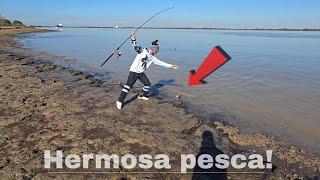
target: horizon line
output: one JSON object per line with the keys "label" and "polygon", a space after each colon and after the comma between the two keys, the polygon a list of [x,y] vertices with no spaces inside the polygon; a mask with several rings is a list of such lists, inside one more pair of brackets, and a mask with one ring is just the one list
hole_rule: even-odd
{"label": "horizon line", "polygon": [[[200,30],[271,30],[278,31],[276,30],[287,31],[320,31],[320,28],[277,28],[230,28],[212,27],[143,27],[140,29],[181,29]],[[63,26],[63,28],[105,28],[124,29],[133,29],[138,27],[132,26],[89,26]],[[32,27],[55,27],[57,26],[38,25],[32,25]]]}

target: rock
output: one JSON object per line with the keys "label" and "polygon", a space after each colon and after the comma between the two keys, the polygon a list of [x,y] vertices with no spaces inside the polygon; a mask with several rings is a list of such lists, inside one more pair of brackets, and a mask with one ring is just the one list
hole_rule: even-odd
{"label": "rock", "polygon": [[83,74],[81,71],[76,71],[72,72],[73,77],[74,76],[77,76]]}
{"label": "rock", "polygon": [[88,139],[87,142],[88,145],[91,145],[95,144],[95,140]]}
{"label": "rock", "polygon": [[45,80],[41,78],[40,77],[40,81],[42,84],[46,84],[46,80]]}
{"label": "rock", "polygon": [[23,95],[21,98],[21,100],[24,104],[25,102],[30,96],[28,95]]}
{"label": "rock", "polygon": [[70,142],[69,146],[74,147],[75,147],[79,146],[79,142],[75,141],[71,143]]}
{"label": "rock", "polygon": [[294,175],[292,176],[294,180],[299,180],[300,179],[298,175],[299,174],[294,173],[296,174],[292,174]]}
{"label": "rock", "polygon": [[38,154],[39,152],[39,150],[37,149],[33,149],[32,152],[34,154]]}
{"label": "rock", "polygon": [[56,150],[63,150],[63,147],[62,146],[58,146],[57,145]]}
{"label": "rock", "polygon": [[94,77],[93,76],[89,74],[88,73],[85,77],[85,79],[89,79]]}

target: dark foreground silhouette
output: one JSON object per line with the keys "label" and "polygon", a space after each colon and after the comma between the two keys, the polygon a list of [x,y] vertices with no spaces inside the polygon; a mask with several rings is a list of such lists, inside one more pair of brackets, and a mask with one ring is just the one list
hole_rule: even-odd
{"label": "dark foreground silhouette", "polygon": [[[223,169],[220,169],[216,168],[213,164],[213,167],[209,169],[202,169],[202,168],[198,166],[198,162],[196,166],[194,169],[193,173],[192,180],[223,180],[227,179],[227,171]],[[200,149],[198,154],[197,155],[197,160],[199,156],[203,154],[208,154],[212,156],[213,158],[219,154],[223,154],[223,152],[215,146],[213,135],[210,131],[204,131],[202,135],[202,141]]]}

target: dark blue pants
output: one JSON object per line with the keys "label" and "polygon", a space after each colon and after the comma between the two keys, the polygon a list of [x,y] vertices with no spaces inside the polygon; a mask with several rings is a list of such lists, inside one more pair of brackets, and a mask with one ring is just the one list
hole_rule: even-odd
{"label": "dark blue pants", "polygon": [[132,72],[130,71],[127,81],[126,86],[125,84],[122,90],[118,99],[119,102],[123,102],[125,99],[127,94],[132,87],[138,79],[141,83],[143,83],[144,87],[143,86],[142,92],[143,96],[147,96],[149,88],[150,88],[151,84],[148,78],[145,74],[146,73],[138,73]]}

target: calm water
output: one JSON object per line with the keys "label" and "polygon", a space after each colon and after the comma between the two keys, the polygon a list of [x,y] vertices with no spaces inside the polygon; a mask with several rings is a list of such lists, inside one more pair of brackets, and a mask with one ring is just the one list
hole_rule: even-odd
{"label": "calm water", "polygon": [[[212,113],[223,114],[231,114],[231,121],[235,121],[244,131],[262,131],[266,133],[272,133],[292,141],[302,146],[310,147],[317,151],[320,149],[320,51],[320,32],[312,32],[224,31],[189,30],[140,30],[138,36],[138,43],[145,46],[149,45],[151,40],[159,39],[160,47],[159,59],[179,65],[179,69],[175,71],[153,65],[147,72],[152,82],[156,83],[161,80],[174,80],[171,84],[161,90],[170,92],[174,90],[190,94],[196,97],[185,97],[190,102]],[[133,30],[127,29],[70,29],[66,28],[61,32],[56,32],[33,35],[20,38],[23,43],[28,47],[58,55],[63,55],[75,59],[79,62],[98,68],[101,63],[127,36]],[[220,45],[233,59],[205,80],[209,83],[204,86],[192,88],[186,87],[190,69],[196,69],[210,50],[216,45]],[[122,49],[123,55],[119,60],[113,59],[102,68],[107,72],[114,72],[114,78],[125,82],[129,67],[134,57],[134,53],[129,42]]]}

